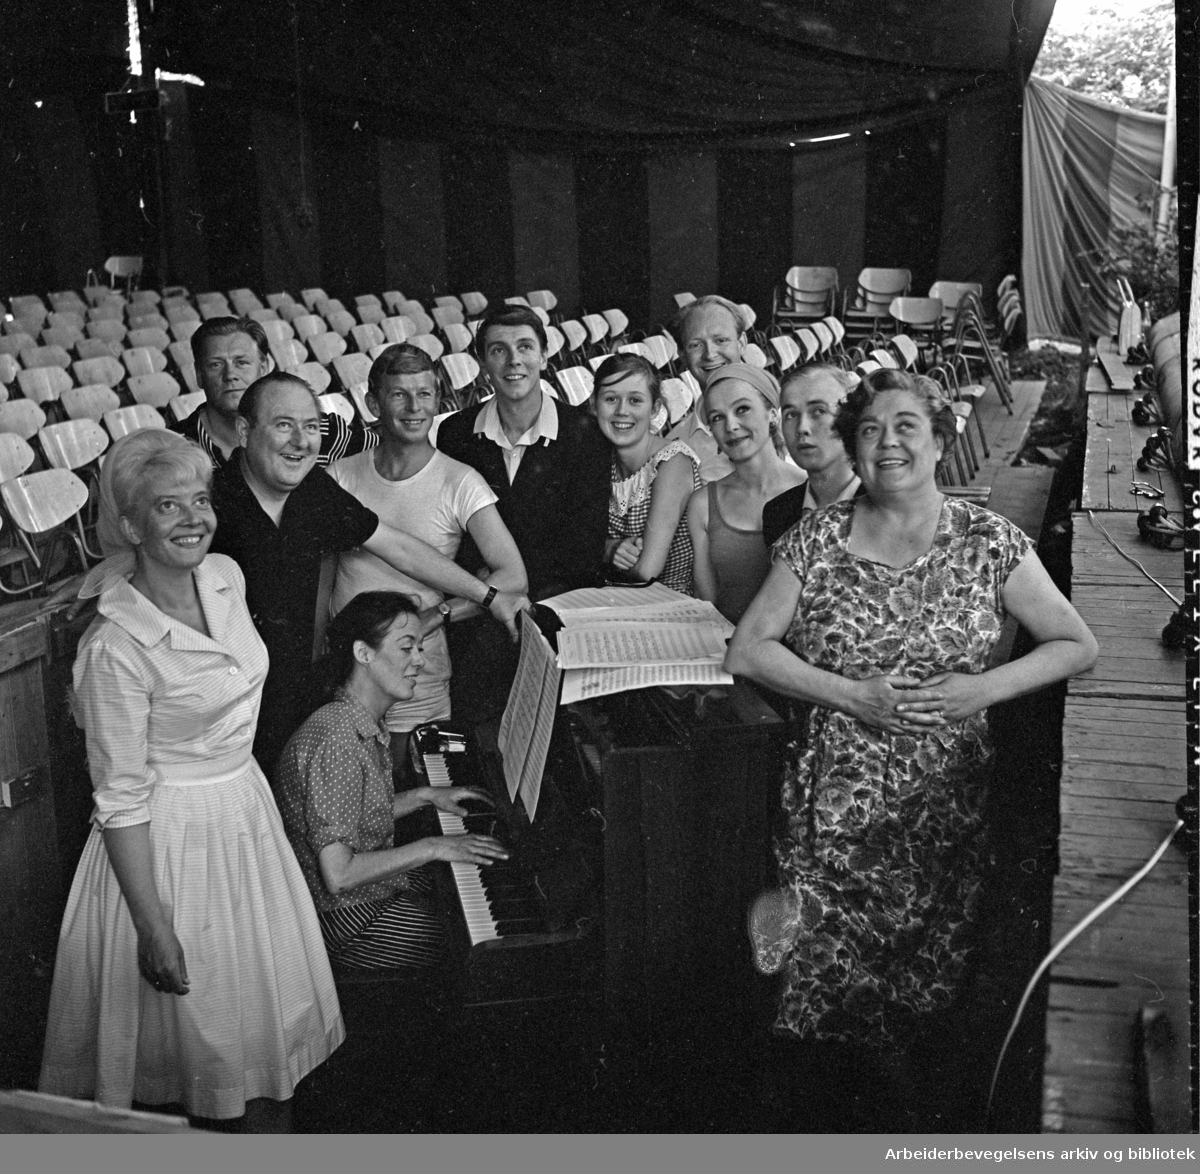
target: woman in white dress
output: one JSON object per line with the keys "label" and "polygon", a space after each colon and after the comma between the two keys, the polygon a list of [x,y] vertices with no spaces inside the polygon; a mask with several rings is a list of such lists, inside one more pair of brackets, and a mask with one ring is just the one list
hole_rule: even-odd
{"label": "woman in white dress", "polygon": [[290,1127],[290,1098],[297,1084],[345,1038],[340,1010],[315,911],[268,787],[251,751],[268,656],[245,607],[243,573],[229,557],[206,554],[217,523],[208,496],[212,465],[197,444],[156,429],[118,440],[106,459],[101,480],[101,541],[112,556],[90,574],[81,595],[99,594],[98,616],[81,641],[73,671],[77,716],[84,727],[95,800],[93,825],[72,885],[60,934],[39,1088],[44,1092],[95,1099],[105,1105],[182,1105],[193,1118],[241,1120],[244,1131],[284,1131]]}

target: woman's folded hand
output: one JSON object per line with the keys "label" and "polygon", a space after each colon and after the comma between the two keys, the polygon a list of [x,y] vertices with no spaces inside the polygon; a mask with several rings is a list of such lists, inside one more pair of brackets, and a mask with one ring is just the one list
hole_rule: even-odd
{"label": "woman's folded hand", "polygon": [[894,734],[912,733],[923,728],[941,726],[946,723],[941,711],[943,703],[942,693],[913,678],[895,675],[882,675],[851,682],[852,701],[848,708],[851,715],[866,724]]}
{"label": "woman's folded hand", "polygon": [[164,993],[187,995],[189,988],[189,981],[182,947],[170,926],[164,926],[154,930],[138,934],[138,965],[140,973],[153,988]]}
{"label": "woman's folded hand", "polygon": [[943,672],[927,678],[919,683],[918,691],[923,692],[931,691],[937,698],[936,702],[919,699],[917,692],[912,693],[912,702],[906,699],[897,708],[907,717],[915,719],[920,713],[937,712],[948,721],[960,721],[985,708],[991,703],[984,675]]}

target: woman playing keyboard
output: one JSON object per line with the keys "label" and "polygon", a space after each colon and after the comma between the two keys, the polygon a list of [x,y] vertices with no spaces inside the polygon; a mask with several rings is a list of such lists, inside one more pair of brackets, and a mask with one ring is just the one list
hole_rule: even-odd
{"label": "woman playing keyboard", "polygon": [[393,703],[411,698],[421,664],[422,626],[414,601],[398,592],[374,591],[357,594],[332,622],[329,631],[329,679],[340,683],[331,701],[313,713],[289,741],[279,761],[278,796],[284,824],[313,897],[330,960],[338,966],[362,969],[434,966],[443,958],[444,925],[433,901],[429,862],[438,860],[486,865],[508,856],[498,841],[486,835],[433,836],[395,847],[394,821],[427,804],[462,816],[464,799],[491,801],[485,793],[462,787],[421,787],[395,793],[390,736],[382,718]]}

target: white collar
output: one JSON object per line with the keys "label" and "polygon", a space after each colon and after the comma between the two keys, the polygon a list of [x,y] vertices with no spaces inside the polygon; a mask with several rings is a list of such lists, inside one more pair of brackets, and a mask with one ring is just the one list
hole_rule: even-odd
{"label": "white collar", "polygon": [[513,448],[517,445],[531,445],[540,440],[548,443],[557,439],[559,421],[557,411],[551,398],[541,391],[542,399],[539,413],[533,424],[514,445],[507,438],[500,419],[497,403],[499,397],[495,394],[486,402],[482,410],[477,414],[473,431],[482,434],[503,448]]}

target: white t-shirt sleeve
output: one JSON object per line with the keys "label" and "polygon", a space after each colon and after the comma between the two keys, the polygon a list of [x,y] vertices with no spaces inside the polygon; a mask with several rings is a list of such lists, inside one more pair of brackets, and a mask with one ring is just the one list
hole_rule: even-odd
{"label": "white t-shirt sleeve", "polygon": [[497,497],[480,473],[469,466],[461,465],[462,473],[457,479],[453,495],[453,514],[461,530],[465,531],[470,518],[479,510],[498,501]]}

